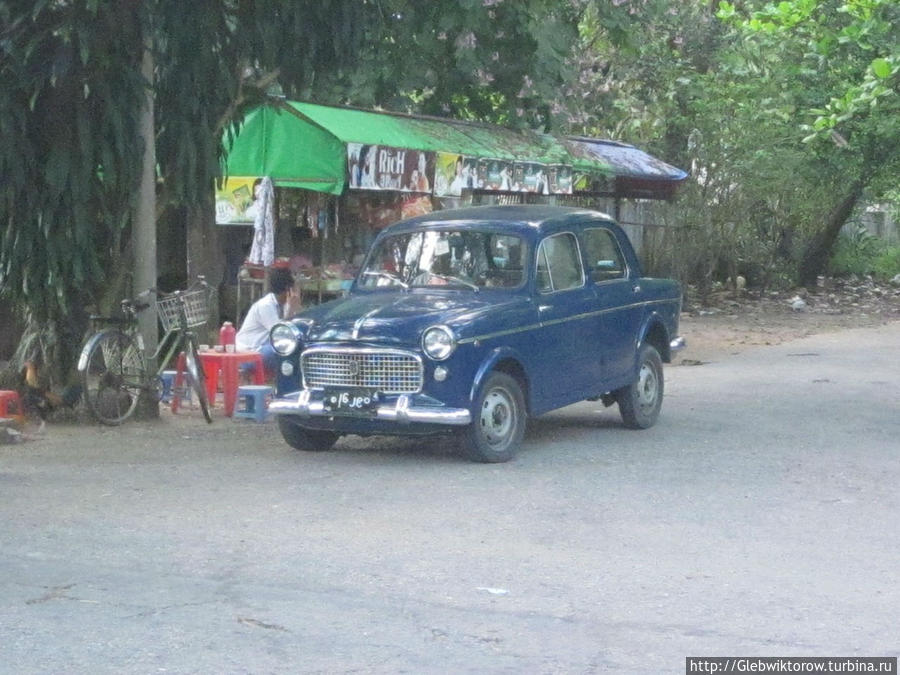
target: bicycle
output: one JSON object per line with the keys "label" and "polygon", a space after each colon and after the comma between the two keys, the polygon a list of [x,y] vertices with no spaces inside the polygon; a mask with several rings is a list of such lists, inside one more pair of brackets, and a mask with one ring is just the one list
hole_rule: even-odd
{"label": "bicycle", "polygon": [[[198,337],[191,328],[203,325],[207,322],[213,292],[202,276],[188,290],[165,294],[151,288],[132,299],[121,300],[123,317],[91,316],[92,326],[103,327],[86,341],[79,358],[78,367],[85,403],[93,416],[105,425],[120,425],[133,415],[142,392],[158,399],[160,395],[163,369],[183,350],[189,381],[199,400],[200,407],[207,422],[212,423],[206,389],[206,379],[198,353]],[[155,373],[149,369],[142,336],[138,328],[138,314],[151,306],[149,296],[154,295],[159,320],[165,332],[151,358],[160,364]]]}

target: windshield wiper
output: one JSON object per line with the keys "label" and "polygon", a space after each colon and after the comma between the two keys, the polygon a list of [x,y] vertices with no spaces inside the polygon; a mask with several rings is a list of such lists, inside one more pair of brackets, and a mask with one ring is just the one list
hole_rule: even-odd
{"label": "windshield wiper", "polygon": [[405,290],[409,290],[409,285],[399,277],[391,273],[384,271],[365,270],[362,276],[372,276],[385,278],[397,283]]}
{"label": "windshield wiper", "polygon": [[430,276],[443,280],[449,284],[456,283],[466,286],[476,291],[476,292],[480,290],[479,286],[467,280],[454,276],[445,275],[433,272],[429,272]]}

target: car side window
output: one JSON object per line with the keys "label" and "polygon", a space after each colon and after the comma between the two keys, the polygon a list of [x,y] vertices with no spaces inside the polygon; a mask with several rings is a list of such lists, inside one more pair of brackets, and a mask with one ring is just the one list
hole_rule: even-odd
{"label": "car side window", "polygon": [[589,276],[593,282],[599,282],[626,277],[627,267],[619,246],[612,232],[604,228],[591,228],[584,231],[584,239]]}
{"label": "car side window", "polygon": [[563,233],[548,237],[541,242],[537,257],[537,287],[540,292],[554,292],[574,288],[583,285],[582,266],[577,241],[574,235],[570,233]]}

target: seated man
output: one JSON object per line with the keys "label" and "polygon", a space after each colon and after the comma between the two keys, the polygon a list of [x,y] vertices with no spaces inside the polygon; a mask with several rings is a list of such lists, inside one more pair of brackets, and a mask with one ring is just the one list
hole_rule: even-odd
{"label": "seated man", "polygon": [[274,375],[277,364],[277,357],[268,339],[271,328],[278,322],[293,311],[293,304],[297,297],[294,287],[294,280],[289,268],[276,268],[271,271],[269,278],[270,292],[258,300],[251,306],[235,339],[235,346],[238,351],[259,351],[262,355],[267,378],[271,379]]}

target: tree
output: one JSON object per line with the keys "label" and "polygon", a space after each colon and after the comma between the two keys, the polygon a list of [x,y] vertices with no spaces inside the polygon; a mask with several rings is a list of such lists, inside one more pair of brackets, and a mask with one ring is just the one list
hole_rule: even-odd
{"label": "tree", "polygon": [[340,105],[347,104],[484,121],[521,127],[547,128],[554,122],[548,111],[568,73],[567,58],[577,36],[577,26],[582,9],[580,0],[458,0],[454,2],[418,2],[406,0],[381,1],[380,22],[367,25],[358,59],[368,64],[364,67],[346,67],[316,74],[312,81],[285,83],[288,93],[302,99]]}
{"label": "tree", "polygon": [[781,83],[795,105],[800,122],[798,129],[816,160],[842,174],[842,186],[828,212],[807,245],[800,260],[798,282],[811,286],[824,269],[838,234],[867,188],[882,193],[900,168],[900,50],[895,29],[900,21],[900,7],[890,0],[789,0],[757,7],[756,11],[740,11],[729,2],[721,2],[720,17],[736,22],[766,75]]}
{"label": "tree", "polygon": [[581,25],[581,41],[573,63],[579,75],[566,91],[568,123],[580,132],[638,143],[671,162],[692,170],[693,180],[684,185],[675,218],[685,237],[678,251],[696,262],[678,261],[688,280],[699,281],[748,261],[770,269],[761,275],[772,276],[778,266],[793,265],[792,273],[806,284],[814,281],[847,214],[866,189],[869,195],[880,195],[897,171],[898,114],[897,107],[897,43],[891,28],[897,26],[897,4],[880,0],[798,0],[773,4],[749,0],[736,4],[695,1],[672,3],[649,0],[625,0],[613,3],[592,3]]}
{"label": "tree", "polygon": [[[28,326],[16,359],[38,356],[51,367],[58,382],[71,367],[85,328],[88,306],[109,309],[114,299],[132,291],[129,281],[130,214],[141,163],[137,125],[146,86],[152,87],[156,101],[160,206],[208,204],[213,181],[219,173],[222,130],[262,96],[268,82],[258,72],[280,73],[276,62],[285,59],[287,74],[298,77],[343,63],[354,55],[355,34],[375,13],[374,5],[305,3],[206,1],[184,3],[78,0],[64,3],[17,0],[0,6],[3,29],[0,51],[0,124],[5,142],[0,149],[0,170],[5,178],[0,195],[0,225],[3,237],[0,252],[0,292],[25,312]],[[145,43],[152,45],[157,67],[152,83],[140,75],[141,57]],[[329,35],[346,38],[350,47],[328,39]]]}
{"label": "tree", "polygon": [[4,27],[0,47],[0,177],[0,292],[23,310],[30,328],[19,354],[59,365],[61,370],[70,367],[84,327],[87,307],[96,301],[127,248],[126,226],[140,159],[132,151],[143,86],[139,73],[142,16],[133,2],[85,3],[36,3],[20,0],[0,5],[0,23]]}
{"label": "tree", "polygon": [[[90,307],[108,309],[115,299],[131,291],[129,280],[130,211],[141,159],[136,151],[137,123],[145,86],[152,87],[155,101],[159,209],[185,208],[191,245],[188,274],[206,270],[201,254],[214,240],[212,190],[228,140],[247,109],[259,103],[272,88],[325,102],[392,105],[403,102],[411,109],[527,124],[546,123],[546,95],[558,83],[567,33],[573,35],[578,6],[574,1],[559,9],[553,0],[461,0],[445,3],[423,3],[412,0],[345,0],[330,3],[269,0],[199,0],[192,2],[109,0],[11,0],[0,5],[0,173],[4,178],[0,191],[0,295],[25,311],[29,323],[17,359],[23,358],[39,344],[58,381],[72,368]],[[157,68],[152,83],[140,77],[141,50],[149,40]]]}

